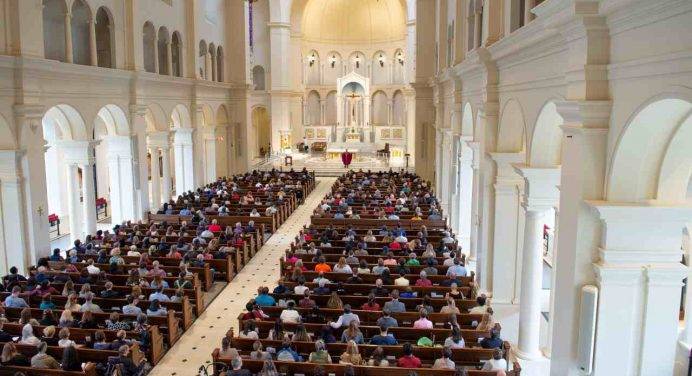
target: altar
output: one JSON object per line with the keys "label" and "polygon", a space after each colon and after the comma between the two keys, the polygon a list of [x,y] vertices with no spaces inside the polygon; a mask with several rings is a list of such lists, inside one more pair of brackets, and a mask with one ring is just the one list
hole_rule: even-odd
{"label": "altar", "polygon": [[330,147],[326,149],[325,154],[325,159],[340,159],[342,153],[343,153],[348,149],[348,150],[352,155],[353,153],[353,158],[354,162],[357,159],[359,150],[357,149],[347,148],[334,147]]}

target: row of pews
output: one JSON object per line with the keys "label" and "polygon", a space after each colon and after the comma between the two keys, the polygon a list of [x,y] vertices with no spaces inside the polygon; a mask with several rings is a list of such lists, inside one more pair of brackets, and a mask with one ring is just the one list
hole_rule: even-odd
{"label": "row of pews", "polygon": [[[457,256],[463,266],[465,259],[451,233],[428,183],[412,173],[367,173],[351,171],[337,180],[329,193],[315,210],[310,225],[304,228],[279,262],[281,273],[277,288],[270,295],[277,304],[259,307],[238,316],[239,333],[229,329],[224,340],[226,349],[217,349],[212,353],[216,374],[233,367],[234,348],[242,360],[242,368],[259,373],[273,367],[280,373],[314,375],[328,374],[345,375],[422,375],[437,376],[463,374],[488,376],[501,374],[520,376],[520,364],[509,362],[510,343],[501,341],[502,356],[509,365],[505,370],[482,370],[483,365],[499,353],[494,348],[482,348],[480,340],[500,333],[501,326],[492,319],[492,310],[478,305],[486,302],[485,297],[478,297],[473,273],[464,276],[446,273],[451,267],[447,258]],[[305,360],[316,350],[315,341],[331,330],[328,325],[344,313],[347,303],[360,320],[358,328],[364,339],[357,349],[365,362],[374,354],[383,352],[389,360],[389,367],[339,362],[349,346],[339,340],[346,326],[334,330],[335,342],[327,341],[326,350],[331,358],[331,363],[277,361],[277,356],[287,345]],[[385,312],[399,323],[387,332],[396,338],[399,344],[376,346],[368,342],[380,333],[379,320],[384,316],[383,307],[392,300],[391,293],[395,290],[401,294],[398,300],[405,306],[405,312]],[[450,349],[456,369],[432,368],[432,364],[441,356],[444,342],[454,331],[464,339],[465,347]],[[396,367],[397,359],[404,354],[404,343],[413,344],[413,355],[421,360],[422,368]],[[281,318],[288,302],[293,302],[301,318],[300,322],[284,322]],[[430,309],[427,318],[434,324],[432,329],[413,328],[414,323],[420,318],[420,306]],[[269,350],[271,361],[259,359],[252,353],[259,348]],[[442,308],[451,304],[459,310],[459,314],[439,313]],[[310,341],[293,339],[303,329],[309,333]],[[288,334],[289,343],[274,335],[278,330]],[[379,218],[395,211],[400,218],[392,220]],[[418,342],[423,336],[430,340],[429,346]],[[247,335],[249,330],[257,333],[258,341]],[[393,239],[403,240],[402,234],[406,241],[392,246]],[[344,218],[335,218],[335,213],[348,213]],[[306,287],[310,293],[295,292]],[[262,317],[257,318],[256,309],[261,309]],[[378,273],[383,265],[388,265],[386,271]],[[343,265],[346,259],[351,272]],[[431,273],[425,276],[420,273],[425,270]],[[429,280],[417,283],[422,278]]]}
{"label": "row of pews", "polygon": [[[219,289],[217,285],[229,283],[263,245],[266,238],[282,224],[315,187],[314,174],[306,171],[255,171],[218,180],[192,192],[187,192],[167,204],[165,211],[149,215],[145,223],[126,222],[116,225],[113,230],[94,234],[61,255],[42,259],[29,272],[28,276],[7,284],[7,291],[0,292],[0,300],[4,301],[16,285],[21,291],[18,295],[30,306],[25,308],[0,307],[4,333],[22,338],[23,320],[31,319],[34,336],[43,340],[44,329],[52,325],[57,327],[55,337],[63,324],[60,320],[65,310],[71,311],[75,325],[70,328],[69,339],[76,343],[77,358],[83,365],[82,371],[65,371],[4,364],[0,367],[0,375],[22,372],[27,375],[100,375],[109,365],[116,364],[119,355],[117,349],[99,350],[93,348],[94,339],[104,333],[106,342],[116,341],[119,331],[106,329],[113,319],[110,314],[118,312],[118,320],[130,328],[124,332],[130,348],[128,356],[136,364],[156,365],[167,351],[205,310],[209,303],[208,292]],[[93,297],[90,302],[99,306],[98,312],[91,312],[88,327],[81,328],[84,314],[78,307],[86,302],[87,293]],[[37,346],[15,343],[17,351],[29,358],[37,354]],[[47,353],[60,362],[64,349],[49,342]],[[245,204],[240,206],[238,197],[249,194],[263,205]],[[142,314],[123,314],[123,308],[129,305],[141,309]],[[167,295],[171,301],[149,299],[157,294]],[[216,202],[222,202],[226,209],[219,213],[214,211]],[[194,215],[180,215],[179,208],[190,208]],[[253,207],[260,213],[260,217],[248,215]],[[157,305],[163,308],[152,314],[148,310]],[[47,302],[51,303],[52,309],[41,309]],[[275,211],[265,213],[267,207],[274,207]]]}

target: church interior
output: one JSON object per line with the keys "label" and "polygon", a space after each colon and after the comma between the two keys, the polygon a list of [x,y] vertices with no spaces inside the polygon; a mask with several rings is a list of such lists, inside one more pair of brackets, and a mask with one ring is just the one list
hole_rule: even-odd
{"label": "church interior", "polygon": [[692,0],[0,0],[0,159],[0,375],[399,375],[403,376],[688,375],[692,367],[692,119]]}

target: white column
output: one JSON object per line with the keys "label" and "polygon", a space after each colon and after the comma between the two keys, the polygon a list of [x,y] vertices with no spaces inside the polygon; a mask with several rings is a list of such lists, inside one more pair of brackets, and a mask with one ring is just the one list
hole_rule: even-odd
{"label": "white column", "polygon": [[162,173],[163,177],[162,184],[162,190],[161,203],[168,202],[171,198],[171,182],[170,159],[170,148],[167,146],[161,148],[162,156]]}
{"label": "white column", "polygon": [[156,212],[160,206],[161,200],[161,192],[159,160],[159,149],[155,147],[150,148],[151,160],[151,181],[152,203],[152,212]]}
{"label": "white column", "polygon": [[546,222],[545,216],[559,201],[560,168],[534,168],[516,164],[515,171],[525,179],[526,192],[522,205],[525,210],[525,220],[522,255],[521,290],[520,304],[518,356],[524,359],[539,359],[542,355],[539,347],[541,311],[542,266],[543,242],[543,230]]}
{"label": "white column", "polygon": [[65,15],[64,23],[65,31],[65,62],[69,63],[73,63],[73,48],[71,30],[71,13],[68,11]]}
{"label": "white column", "polygon": [[180,195],[186,191],[194,189],[193,158],[192,141],[192,129],[182,128],[175,131],[174,141],[175,157],[176,194]]}
{"label": "white column", "polygon": [[545,210],[541,208],[526,207],[526,217],[524,237],[521,283],[520,314],[519,319],[519,337],[517,355],[523,359],[537,359],[541,357],[539,346],[541,311],[541,298],[540,293],[542,277],[542,239]]}
{"label": "white column", "polygon": [[95,26],[95,22],[96,21],[92,20],[88,22],[89,26],[89,35],[90,57],[90,65],[94,66],[98,66],[97,50],[96,35]]}
{"label": "white column", "polygon": [[472,247],[471,241],[473,209],[474,171],[473,168],[473,151],[463,140],[460,146],[460,155],[458,159],[458,165],[459,175],[457,200],[460,201],[453,206],[458,207],[458,238],[464,252],[468,253],[470,258],[475,259],[476,252],[475,245]]}
{"label": "white column", "polygon": [[125,136],[110,136],[105,138],[108,150],[108,161],[110,189],[110,204],[111,222],[114,224],[120,223],[125,220],[130,220],[136,218],[137,205],[136,194],[134,187],[136,177],[136,173],[133,167],[133,162],[131,144],[130,138]]}
{"label": "white column", "polygon": [[81,223],[80,208],[79,184],[77,166],[76,164],[67,164],[67,178],[68,200],[69,226],[71,240],[78,239],[81,235]]}
{"label": "white column", "polygon": [[130,119],[133,131],[132,135],[129,138],[128,149],[130,149],[131,165],[129,168],[133,170],[133,188],[132,190],[135,194],[135,214],[133,218],[138,220],[144,218],[149,209],[148,169],[147,156],[146,132],[147,126],[145,119],[146,110],[146,106],[134,104],[130,106]]}
{"label": "white column", "polygon": [[[96,233],[96,217],[95,194],[95,188],[93,164],[91,161],[88,163],[81,164],[82,174],[82,178],[83,200],[82,204],[84,223],[83,232],[84,236]],[[89,147],[90,151],[93,148]]]}

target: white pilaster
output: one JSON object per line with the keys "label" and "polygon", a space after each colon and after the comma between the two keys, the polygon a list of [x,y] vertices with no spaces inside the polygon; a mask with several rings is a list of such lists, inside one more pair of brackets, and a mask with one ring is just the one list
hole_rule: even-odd
{"label": "white pilaster", "polygon": [[180,128],[175,131],[174,141],[176,188],[176,194],[179,195],[187,191],[194,189],[193,160],[193,145],[192,138],[193,130],[188,128]]}
{"label": "white pilaster", "polygon": [[[692,217],[692,206],[681,204],[668,206],[591,201],[589,205],[597,212],[602,222],[601,244],[598,251],[599,260],[593,264],[600,291],[595,344],[594,375],[622,374],[627,375],[672,375],[678,332],[679,302],[683,277],[687,277],[687,270],[680,262],[681,257],[682,231]],[[619,359],[618,364],[613,364],[612,359]]]}
{"label": "white pilaster", "polygon": [[82,219],[80,213],[80,195],[78,173],[76,164],[69,164],[66,166],[67,170],[68,205],[70,238],[74,240],[78,239],[81,235],[81,225]]}
{"label": "white pilaster", "polygon": [[157,211],[160,205],[161,201],[161,184],[159,162],[160,158],[159,155],[159,147],[150,147],[150,153],[151,157],[150,161],[151,169],[151,181],[152,203],[152,212]]}
{"label": "white pilaster", "polygon": [[146,106],[134,104],[130,106],[130,120],[133,132],[130,138],[130,146],[132,158],[133,178],[133,190],[136,194],[136,201],[135,199],[136,209],[134,219],[139,220],[144,218],[149,209],[149,190],[147,185],[148,179],[148,172],[146,134],[147,125],[145,120]]}
{"label": "white pilaster", "polygon": [[82,206],[84,222],[83,233],[84,238],[89,234],[96,234],[96,216],[95,193],[95,187],[93,159],[91,159],[80,165],[82,172],[82,200],[83,198]]}
{"label": "white pilaster", "polygon": [[26,271],[32,263],[31,251],[25,253],[25,228],[23,224],[24,201],[22,193],[22,178],[19,166],[23,153],[19,151],[9,151],[2,150],[0,154],[0,221],[1,232],[0,255],[0,272],[4,275],[9,272],[10,267],[15,266],[21,271]]}
{"label": "white pilaster", "polygon": [[65,63],[73,63],[73,48],[71,30],[71,14],[69,10],[65,15],[64,21],[65,35]]}
{"label": "white pilaster", "polygon": [[524,153],[490,153],[497,167],[497,173],[494,186],[495,195],[494,214],[494,222],[492,266],[492,283],[493,301],[499,303],[516,303],[519,297],[519,285],[521,262],[521,248],[523,233],[522,228],[523,216],[520,206],[520,198],[523,191],[524,181],[515,171],[511,165],[518,163],[523,163],[525,159]]}
{"label": "white pilaster", "polygon": [[171,198],[171,178],[170,155],[170,147],[167,145],[161,149],[162,153],[162,172],[163,176],[162,185],[162,195],[161,199],[162,203],[168,202]]}

